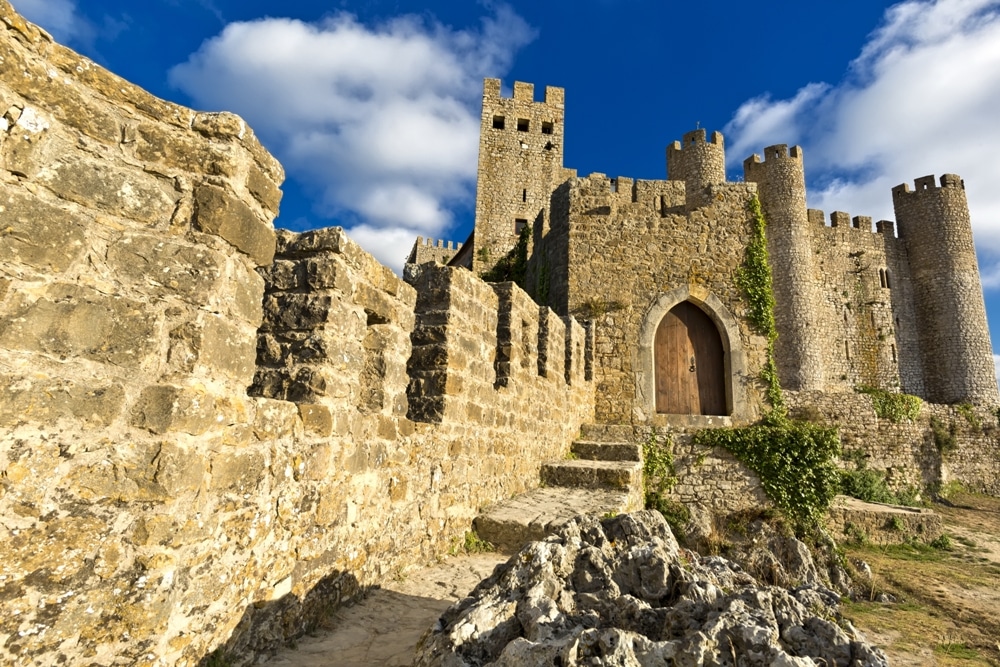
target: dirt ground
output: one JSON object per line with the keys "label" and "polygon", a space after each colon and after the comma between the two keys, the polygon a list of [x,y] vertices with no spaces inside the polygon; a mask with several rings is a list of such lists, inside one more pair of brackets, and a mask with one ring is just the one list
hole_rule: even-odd
{"label": "dirt ground", "polygon": [[1000,667],[1000,499],[959,492],[931,507],[942,515],[949,545],[939,543],[937,548],[920,545],[887,546],[872,544],[843,545],[851,563],[863,561],[871,567],[868,601],[846,603],[841,611],[874,643],[884,650],[893,666],[920,666],[985,665]]}

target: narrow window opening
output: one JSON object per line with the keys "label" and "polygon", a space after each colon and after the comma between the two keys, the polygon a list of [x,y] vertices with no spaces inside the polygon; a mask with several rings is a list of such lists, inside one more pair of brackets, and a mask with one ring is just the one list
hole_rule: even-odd
{"label": "narrow window opening", "polygon": [[505,116],[495,115],[493,118],[493,128],[496,129],[501,129],[501,130],[505,128]]}
{"label": "narrow window opening", "polygon": [[897,363],[897,357],[895,345],[890,345],[892,358],[893,363]]}
{"label": "narrow window opening", "polygon": [[549,135],[553,134],[554,126],[552,122],[543,122],[541,130],[543,134]]}
{"label": "narrow window opening", "polygon": [[846,310],[843,313],[844,323],[847,324],[848,324],[848,314]]}
{"label": "narrow window opening", "polygon": [[849,341],[845,341],[845,354],[846,360],[850,361],[851,357],[850,350],[850,345]]}
{"label": "narrow window opening", "polygon": [[891,274],[890,272],[887,268],[884,273],[885,273],[885,286],[887,289],[891,289]]}
{"label": "narrow window opening", "polygon": [[527,225],[527,219],[516,219],[514,228],[515,234],[520,235],[522,231]]}
{"label": "narrow window opening", "polygon": [[880,268],[878,272],[880,284],[881,289],[886,287],[886,283],[885,270]]}
{"label": "narrow window opening", "polygon": [[870,314],[871,323],[874,328],[876,325],[876,320],[874,311],[873,310]]}
{"label": "narrow window opening", "polygon": [[525,189],[523,189],[522,194],[522,202],[527,202],[527,190]]}
{"label": "narrow window opening", "polygon": [[616,179],[611,179],[610,182],[610,189],[612,193],[617,193],[618,191],[618,183]]}
{"label": "narrow window opening", "polygon": [[518,119],[517,124],[517,130],[521,132],[528,132],[530,125],[529,120],[525,119]]}

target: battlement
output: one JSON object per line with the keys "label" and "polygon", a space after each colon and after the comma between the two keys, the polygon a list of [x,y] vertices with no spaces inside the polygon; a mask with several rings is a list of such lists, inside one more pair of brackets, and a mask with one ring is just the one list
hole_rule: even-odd
{"label": "battlement", "polygon": [[561,108],[565,101],[565,91],[562,87],[546,86],[543,102],[536,102],[534,98],[534,84],[525,82],[515,81],[513,85],[513,95],[509,98],[502,97],[501,86],[501,79],[487,78],[484,82],[484,101],[497,101],[508,99],[526,103],[552,105]]}
{"label": "battlement", "polygon": [[[894,200],[899,197],[909,194],[935,190],[939,189],[936,185],[934,175],[929,175],[915,179],[914,183],[915,189],[911,190],[908,183],[904,183],[892,188],[892,195]],[[940,189],[957,189],[965,190],[964,180],[956,174],[943,174],[940,178]]]}
{"label": "battlement", "polygon": [[684,134],[681,141],[675,141],[668,146],[668,151],[681,151],[685,146],[709,143],[722,147],[724,146],[724,138],[721,132],[714,131],[709,139],[707,136],[707,131],[704,129],[697,129]]}
{"label": "battlement", "polygon": [[831,212],[828,219],[824,210],[814,209],[807,209],[807,218],[810,225],[828,228],[853,229],[886,235],[891,237],[895,237],[895,222],[887,220],[880,220],[876,224],[871,216],[851,216],[848,212],[838,211]]}
{"label": "battlement", "polygon": [[787,144],[778,144],[764,148],[763,160],[759,154],[754,154],[744,160],[744,170],[752,169],[754,165],[760,165],[772,160],[796,160],[801,162],[803,158],[802,148],[796,145],[789,148]]}
{"label": "battlement", "polygon": [[418,236],[416,243],[417,246],[433,247],[441,249],[454,250],[460,250],[464,244],[460,242],[448,241],[438,239],[436,240],[429,237],[425,239],[424,237]]}

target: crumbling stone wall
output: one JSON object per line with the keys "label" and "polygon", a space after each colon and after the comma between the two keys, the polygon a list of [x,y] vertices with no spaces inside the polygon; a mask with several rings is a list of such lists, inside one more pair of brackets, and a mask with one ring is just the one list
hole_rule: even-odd
{"label": "crumbling stone wall", "polygon": [[[959,482],[971,490],[995,495],[1000,494],[1000,427],[997,415],[992,409],[969,406],[958,406],[923,403],[917,420],[898,423],[877,416],[870,396],[861,393],[785,392],[791,415],[838,426],[845,459],[861,454],[868,468],[885,472],[889,486],[899,491],[911,486],[921,490],[954,481]],[[932,421],[937,426],[937,436]]]}
{"label": "crumbling stone wall", "polygon": [[[300,633],[323,612],[383,578],[448,551],[480,507],[537,484],[540,461],[563,456],[582,422],[592,420],[593,388],[578,357],[588,348],[582,327],[527,308],[524,293],[509,289],[505,297],[467,272],[429,268],[420,278],[438,291],[419,304],[416,292],[347,239],[339,229],[297,235],[273,230],[283,172],[242,121],[232,114],[202,114],[161,101],[56,44],[0,0],[0,207],[4,229],[0,241],[0,581],[0,664],[193,665],[219,645],[243,655]],[[519,351],[529,371],[497,382],[497,348],[506,302],[524,331],[545,330],[542,374],[537,340]],[[443,411],[437,419],[409,420],[410,395],[421,396],[415,379],[439,374]],[[442,343],[437,354],[409,357],[416,343]]]}

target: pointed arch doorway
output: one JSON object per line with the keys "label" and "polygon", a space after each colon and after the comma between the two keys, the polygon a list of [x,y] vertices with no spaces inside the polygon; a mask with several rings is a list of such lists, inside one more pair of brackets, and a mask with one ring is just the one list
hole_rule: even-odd
{"label": "pointed arch doorway", "polygon": [[725,368],[725,353],[721,337],[715,324],[705,312],[689,301],[681,301],[665,314],[657,327],[654,341],[655,401],[656,413],[700,415],[727,415]]}

